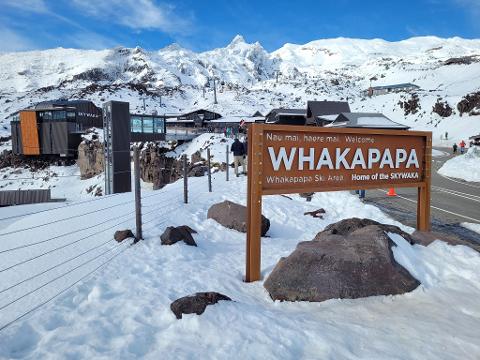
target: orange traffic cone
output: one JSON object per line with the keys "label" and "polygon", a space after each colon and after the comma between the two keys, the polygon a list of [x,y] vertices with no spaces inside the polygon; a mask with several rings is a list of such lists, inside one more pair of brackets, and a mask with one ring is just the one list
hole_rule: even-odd
{"label": "orange traffic cone", "polygon": [[397,196],[397,195],[394,188],[390,188],[387,194],[387,196],[392,196],[390,197],[396,196]]}

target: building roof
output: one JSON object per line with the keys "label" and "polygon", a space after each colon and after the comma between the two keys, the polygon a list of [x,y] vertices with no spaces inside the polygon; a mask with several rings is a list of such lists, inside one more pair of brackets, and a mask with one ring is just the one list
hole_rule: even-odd
{"label": "building roof", "polygon": [[277,116],[279,113],[290,115],[301,115],[305,116],[306,114],[306,110],[304,109],[296,109],[278,108],[273,108],[269,113],[265,115],[265,117],[269,117],[271,115]]}
{"label": "building roof", "polygon": [[253,117],[264,117],[264,116],[260,111],[256,111],[252,116]]}
{"label": "building roof", "polygon": [[186,116],[194,113],[203,112],[208,112],[213,113],[221,117],[222,115],[214,111],[207,109],[200,108],[200,109],[193,110],[186,112],[183,113],[177,116]]}
{"label": "building roof", "polygon": [[307,101],[307,110],[306,114],[307,118],[307,124],[315,124],[318,117],[322,115],[329,115],[338,114],[346,112],[350,112],[350,108],[348,102],[340,101]]}
{"label": "building roof", "polygon": [[374,90],[390,89],[403,88],[407,87],[420,88],[419,86],[411,83],[402,83],[398,84],[385,85],[377,86],[370,87]]}
{"label": "building roof", "polygon": [[392,129],[398,129],[405,130],[410,128],[405,125],[395,122],[388,118],[384,115],[380,113],[353,113],[349,112],[347,113],[341,113],[334,122],[326,125],[325,127],[336,127],[359,128],[369,128]]}
{"label": "building roof", "polygon": [[92,101],[86,100],[77,100],[59,99],[55,99],[57,100],[52,100],[40,102],[33,106],[28,109],[35,110],[51,110],[57,108],[74,108],[79,105],[86,104],[90,104],[95,105]]}

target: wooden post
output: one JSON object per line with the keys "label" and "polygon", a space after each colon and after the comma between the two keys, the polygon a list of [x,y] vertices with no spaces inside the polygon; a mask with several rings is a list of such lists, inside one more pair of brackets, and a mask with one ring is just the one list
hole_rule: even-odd
{"label": "wooden post", "polygon": [[260,124],[252,124],[248,130],[248,180],[247,205],[247,230],[246,253],[246,271],[245,282],[251,282],[261,280],[261,231],[262,185],[261,181],[262,171],[262,155],[263,129]]}
{"label": "wooden post", "polygon": [[208,182],[209,192],[212,192],[212,188],[211,173],[211,167],[210,152],[210,148],[207,148],[207,157],[208,175]]}
{"label": "wooden post", "polygon": [[182,156],[183,162],[183,168],[184,186],[184,203],[187,204],[188,202],[188,168],[187,170],[188,165],[187,161],[187,157],[185,154]]}
{"label": "wooden post", "polygon": [[134,148],[134,172],[135,200],[135,204],[136,226],[136,241],[143,239],[142,228],[141,202],[140,176],[139,150],[136,145]]}
{"label": "wooden post", "polygon": [[229,167],[230,169],[229,164],[229,146],[227,143],[226,148],[226,166],[227,164],[226,169],[226,181],[229,181]]}
{"label": "wooden post", "polygon": [[425,175],[425,185],[418,187],[417,206],[417,230],[424,231],[430,231],[431,227],[430,218],[431,187],[431,169],[432,147],[432,140],[431,135],[426,137],[426,142],[424,163]]}

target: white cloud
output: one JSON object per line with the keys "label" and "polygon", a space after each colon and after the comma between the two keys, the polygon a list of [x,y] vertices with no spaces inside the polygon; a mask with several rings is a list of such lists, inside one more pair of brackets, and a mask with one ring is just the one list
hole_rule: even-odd
{"label": "white cloud", "polygon": [[28,39],[19,34],[13,30],[9,28],[5,27],[0,27],[0,52],[5,52],[22,51],[34,49],[35,45]]}
{"label": "white cloud", "polygon": [[181,17],[174,13],[174,6],[163,4],[158,4],[153,0],[73,0],[73,4],[90,15],[107,21],[116,23],[130,28],[136,30],[150,29],[159,30],[169,33],[188,33],[191,25],[190,20],[185,17]]}

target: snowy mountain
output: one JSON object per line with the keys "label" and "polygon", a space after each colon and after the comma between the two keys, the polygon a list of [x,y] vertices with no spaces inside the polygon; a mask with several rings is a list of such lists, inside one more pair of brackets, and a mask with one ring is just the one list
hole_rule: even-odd
{"label": "snowy mountain", "polygon": [[[145,112],[174,113],[200,107],[213,109],[225,115],[248,115],[258,110],[265,113],[274,107],[305,107],[307,100],[348,100],[353,111],[382,112],[393,120],[410,125],[415,129],[434,131],[434,143],[443,144],[439,137],[448,131],[450,138],[456,140],[480,132],[480,120],[475,114],[480,112],[480,95],[470,99],[461,117],[458,105],[466,95],[480,91],[480,40],[468,40],[457,38],[418,37],[398,42],[390,42],[379,39],[368,40],[340,38],[313,41],[304,45],[287,44],[270,54],[258,43],[249,44],[238,34],[227,47],[197,53],[173,44],[157,51],[146,51],[140,48],[117,48],[99,51],[57,48],[50,50],[0,54],[0,120],[3,124],[2,134],[9,133],[8,115],[37,101],[62,97],[91,99],[99,105],[106,100],[130,100],[132,111],[143,111],[143,98],[146,104]],[[371,86],[402,83],[411,82],[421,87],[415,98],[402,92],[367,98],[362,91]],[[213,76],[217,79],[218,105],[213,105]]]}

